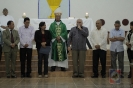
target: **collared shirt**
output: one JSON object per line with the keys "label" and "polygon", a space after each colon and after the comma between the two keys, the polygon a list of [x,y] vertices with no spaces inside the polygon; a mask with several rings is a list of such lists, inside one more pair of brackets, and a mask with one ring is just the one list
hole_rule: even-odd
{"label": "collared shirt", "polygon": [[[111,42],[110,50],[115,52],[119,52],[124,51],[124,48],[123,43],[125,42],[121,41],[114,41],[116,42]],[[110,31],[110,36],[108,37],[112,38],[117,37],[121,37],[125,38],[125,31],[121,29],[118,30],[114,29]]]}
{"label": "collared shirt", "polygon": [[24,27],[26,26],[21,26],[19,29],[18,34],[19,32],[20,42],[20,48],[25,48],[23,46],[26,44],[30,45],[26,48],[32,48],[33,46],[32,42],[34,38],[34,35],[35,31],[33,27],[31,26],[30,26],[27,28]]}
{"label": "collared shirt", "polygon": [[68,42],[68,44],[69,48],[71,44],[72,46],[72,50],[86,50],[86,40],[87,38],[89,33],[88,32],[88,28],[86,27],[82,27],[82,30],[78,29],[77,27],[73,27],[70,32]]}
{"label": "collared shirt", "polygon": [[59,23],[61,22],[56,22],[57,25],[61,24]]}
{"label": "collared shirt", "polygon": [[100,45],[100,49],[105,50],[107,50],[107,34],[108,34],[106,29],[102,28],[100,30],[96,29],[92,30],[91,34],[90,35],[90,40],[92,44],[93,48],[93,50],[96,50],[95,46],[98,45]]}
{"label": "collared shirt", "polygon": [[[11,21],[15,22],[13,17],[9,15],[5,16],[6,15],[2,15],[1,17],[0,15],[0,26],[7,26],[7,22],[11,20]],[[5,30],[3,28],[0,29]]]}

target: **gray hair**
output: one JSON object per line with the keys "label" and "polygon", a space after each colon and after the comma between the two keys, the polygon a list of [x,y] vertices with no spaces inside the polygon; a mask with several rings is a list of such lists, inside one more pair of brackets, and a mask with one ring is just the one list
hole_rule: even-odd
{"label": "gray hair", "polygon": [[121,24],[119,20],[118,20],[114,22],[116,23],[114,24]]}

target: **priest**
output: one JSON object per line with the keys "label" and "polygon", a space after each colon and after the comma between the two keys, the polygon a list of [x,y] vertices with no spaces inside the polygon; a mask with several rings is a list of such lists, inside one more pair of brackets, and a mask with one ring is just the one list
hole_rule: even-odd
{"label": "priest", "polygon": [[14,18],[12,16],[8,15],[8,9],[4,8],[3,10],[3,14],[4,15],[0,16],[0,27],[2,30],[7,29],[8,29],[7,24],[7,22],[11,20],[12,21],[14,22]]}
{"label": "priest", "polygon": [[66,68],[68,68],[68,64],[67,49],[66,45],[67,37],[67,30],[66,26],[61,20],[61,16],[62,14],[60,10],[58,9],[57,9],[54,14],[55,14],[55,20],[50,26],[49,30],[52,36],[51,51],[49,55],[49,65],[51,68],[52,73],[54,70],[55,72],[56,66],[58,67],[61,67],[61,71],[66,71]]}

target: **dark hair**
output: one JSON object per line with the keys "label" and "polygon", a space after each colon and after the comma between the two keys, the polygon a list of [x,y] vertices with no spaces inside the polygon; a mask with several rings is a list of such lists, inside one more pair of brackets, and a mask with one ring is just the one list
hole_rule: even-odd
{"label": "dark hair", "polygon": [[27,16],[25,19],[24,17],[24,22],[28,21],[26,20],[30,21],[30,20]]}
{"label": "dark hair", "polygon": [[129,25],[133,26],[133,21],[129,23],[131,24]]}
{"label": "dark hair", "polygon": [[114,24],[121,24],[119,20],[118,20],[114,22],[116,23]]}
{"label": "dark hair", "polygon": [[5,10],[8,11],[8,10],[9,9],[5,8],[2,10],[5,11]]}
{"label": "dark hair", "polygon": [[10,21],[7,22],[7,24],[8,26],[12,24],[10,23],[14,22],[10,20]]}
{"label": "dark hair", "polygon": [[41,27],[45,25],[45,22],[40,22],[39,25],[39,30],[41,30]]}

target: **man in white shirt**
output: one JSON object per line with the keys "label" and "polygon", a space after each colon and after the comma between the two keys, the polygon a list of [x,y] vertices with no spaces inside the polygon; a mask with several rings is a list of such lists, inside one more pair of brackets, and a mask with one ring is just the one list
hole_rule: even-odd
{"label": "man in white shirt", "polygon": [[103,28],[102,27],[102,21],[101,20],[97,20],[96,22],[96,26],[97,28],[93,30],[92,31],[90,35],[90,39],[92,43],[93,49],[93,70],[94,76],[93,74],[92,78],[98,78],[98,74],[99,76],[98,71],[99,57],[100,59],[100,60],[102,67],[101,74],[102,78],[105,78],[106,76],[106,53],[107,47],[106,49],[107,41],[107,30]]}
{"label": "man in white shirt", "polygon": [[9,15],[8,16],[8,11],[5,7],[3,10],[3,14],[4,15],[0,16],[0,27],[2,30],[7,29],[8,29],[7,24],[7,22],[11,20],[11,21],[15,22],[13,17]]}
{"label": "man in white shirt", "polygon": [[[18,33],[19,31],[20,43],[20,54],[21,68],[21,76],[22,78],[25,77],[31,78],[31,74],[30,76],[31,70],[31,63],[32,53],[32,49],[33,45],[32,42],[34,38],[34,32],[35,32],[33,27],[28,24],[30,24],[30,20],[27,16],[27,18],[24,18],[24,25],[20,27]],[[25,64],[27,58],[27,71],[25,75]]]}

